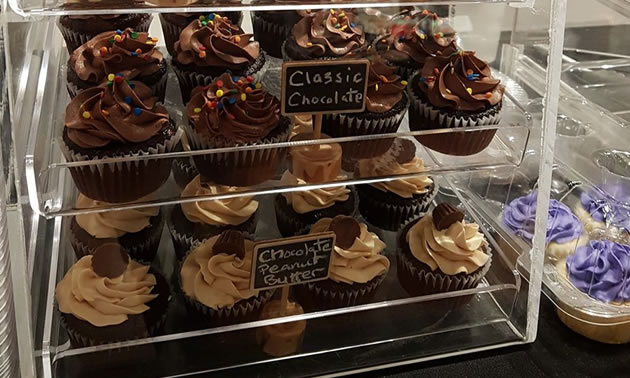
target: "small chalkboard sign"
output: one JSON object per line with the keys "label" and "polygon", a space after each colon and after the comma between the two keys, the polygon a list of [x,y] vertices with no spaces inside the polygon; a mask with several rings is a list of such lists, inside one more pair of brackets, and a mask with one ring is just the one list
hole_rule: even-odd
{"label": "small chalkboard sign", "polygon": [[347,60],[322,60],[284,63],[282,67],[282,99],[281,110],[284,115],[302,113],[321,114],[342,112],[347,113],[362,112],[365,108],[365,99],[367,88],[370,62],[366,59],[349,59]]}
{"label": "small chalkboard sign", "polygon": [[336,235],[332,232],[324,232],[315,234],[260,242],[256,243],[254,247],[252,274],[250,287],[255,290],[268,289],[328,279],[331,261],[331,255],[334,249]]}

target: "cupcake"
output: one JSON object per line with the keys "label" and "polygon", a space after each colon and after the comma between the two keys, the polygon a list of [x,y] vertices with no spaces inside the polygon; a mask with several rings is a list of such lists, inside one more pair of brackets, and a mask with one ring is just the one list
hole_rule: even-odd
{"label": "cupcake", "polygon": [[464,221],[464,214],[451,205],[442,203],[434,208],[433,212],[411,222],[400,231],[398,242],[398,277],[401,284],[406,291],[413,296],[433,294],[475,288],[490,268],[491,260],[490,247],[484,235],[480,232],[477,224]]}
{"label": "cupcake", "polygon": [[630,244],[630,208],[618,202],[622,197],[612,199],[597,190],[580,193],[580,201],[574,208],[575,213],[589,233],[603,233],[611,237],[621,239]]}
{"label": "cupcake", "polygon": [[345,57],[355,50],[365,46],[365,37],[362,31],[355,22],[355,15],[349,10],[337,10],[332,9],[313,12],[305,16],[293,26],[291,33],[282,46],[282,56],[285,61],[292,60],[336,59]]}
{"label": "cupcake", "polygon": [[58,26],[62,34],[67,46],[68,51],[71,55],[75,49],[84,44],[97,35],[101,33],[113,30],[121,30],[130,28],[138,32],[147,32],[149,28],[152,18],[150,14],[118,14],[96,15],[81,15],[61,16],[58,21]]}
{"label": "cupcake", "polygon": [[389,270],[390,262],[386,256],[382,255],[385,245],[376,234],[369,232],[365,224],[357,222],[354,218],[345,216],[338,216],[334,218],[322,218],[312,226],[309,233],[334,232],[336,236],[334,251],[331,256],[331,262],[328,279],[309,283],[295,287],[302,303],[316,309],[325,309],[349,306],[365,303],[372,297]]}
{"label": "cupcake", "polygon": [[264,11],[252,11],[251,16],[254,38],[260,43],[260,47],[269,55],[276,58],[282,58],[282,54],[281,47],[283,42],[290,36],[293,26],[303,18],[310,14],[310,10],[266,10]]}
{"label": "cupcake", "polygon": [[[569,255],[575,252],[577,248],[586,244],[588,239],[579,220],[571,211],[567,206],[557,200],[551,199],[549,205],[549,210],[546,235],[546,256],[552,260],[557,261],[565,258]],[[513,200],[507,205],[503,211],[503,223],[515,234],[530,242],[533,238],[535,230],[535,223],[537,199],[537,191],[526,196],[517,198]]]}
{"label": "cupcake", "polygon": [[[338,215],[345,215],[352,216],[356,211],[358,200],[354,189],[341,185],[310,190],[295,191],[282,193],[276,196],[275,201],[276,220],[280,233],[285,237],[307,233],[312,224],[325,217],[332,218]],[[285,171],[280,180],[282,185],[288,187],[318,183],[328,183],[345,179],[340,173],[341,169],[341,147],[335,143],[324,143],[320,144],[291,147],[290,152],[292,165],[291,170]],[[301,134],[294,140],[307,139],[312,139],[312,134]]]}
{"label": "cupcake", "polygon": [[[160,13],[160,20],[167,50],[171,56],[175,56],[175,43],[179,40],[182,30],[200,17],[201,13]],[[230,22],[234,25],[240,25],[243,16],[241,11],[229,11],[227,12],[221,12],[221,15],[227,17]],[[197,2],[202,4],[202,1]]]}
{"label": "cupcake", "polygon": [[[266,92],[259,83],[254,83],[253,78],[233,77],[225,72],[208,86],[196,88],[186,110],[189,124],[187,131],[188,139],[192,150],[202,150],[287,142],[292,124],[288,118],[280,115],[280,101]],[[200,173],[202,182],[211,182],[216,184],[232,186],[252,186],[276,177],[279,165],[283,162],[286,152],[286,148],[267,148],[265,149],[243,149],[232,152],[212,153],[194,156],[195,165]]]}
{"label": "cupcake", "polygon": [[[68,162],[90,161],[109,158],[129,158],[140,155],[154,155],[172,151],[178,143],[180,135],[175,125],[170,121],[167,110],[161,105],[157,104],[157,98],[153,96],[149,87],[138,81],[127,82],[121,73],[112,81],[80,92],[66,108],[63,136],[63,152]],[[127,161],[70,167],[70,172],[79,191],[91,199],[113,203],[129,202],[134,201],[155,191],[169,178],[172,161],[168,159],[152,159],[139,161]]]}
{"label": "cupcake", "polygon": [[207,240],[195,248],[186,256],[180,271],[180,281],[185,300],[191,314],[195,315],[207,322],[215,324],[231,324],[240,322],[257,320],[259,313],[273,294],[274,290],[250,290],[250,281],[253,253],[253,242],[244,238],[240,232],[233,230],[228,230]]}
{"label": "cupcake", "polygon": [[61,324],[67,332],[72,346],[77,348],[149,337],[159,333],[165,321],[170,294],[167,281],[156,272],[150,271],[150,267],[130,260],[125,249],[115,243],[104,243],[95,250],[93,255],[84,256],[73,265],[56,287],[55,296],[60,313]]}
{"label": "cupcake", "polygon": [[123,30],[109,31],[98,34],[75,50],[71,55],[68,62],[67,78],[69,95],[73,98],[81,90],[97,86],[108,81],[112,81],[115,74],[123,72],[127,80],[137,80],[150,87],[151,91],[160,101],[164,101],[167,78],[167,64],[161,52],[156,48],[157,38],[150,38],[147,32],[138,32],[128,28]]}
{"label": "cupcake", "polygon": [[[370,62],[368,81],[368,86],[365,111],[360,113],[342,113],[324,114],[322,121],[322,128],[323,132],[333,137],[362,136],[397,132],[407,110],[408,99],[404,89],[407,83],[401,80],[399,76],[395,74],[395,69],[386,65],[377,55],[369,56]],[[384,154],[391,146],[393,138],[348,142],[343,144],[344,156],[356,158],[369,158]]]}
{"label": "cupcake", "polygon": [[[249,239],[253,239],[256,231],[258,203],[252,195],[231,198],[191,202],[185,202],[174,206],[169,221],[169,226],[178,259],[182,260],[186,252],[196,245],[209,238],[229,229],[237,230],[243,232]],[[244,188],[207,184],[202,184],[199,176],[196,176],[185,188],[181,194],[182,198],[227,194],[240,191]]]}
{"label": "cupcake", "polygon": [[185,104],[189,101],[193,88],[200,86],[207,86],[215,79],[227,71],[236,76],[262,76],[265,59],[264,53],[260,51],[258,42],[251,40],[252,34],[247,34],[238,26],[233,24],[227,17],[213,13],[206,16],[201,16],[183,29],[175,46],[175,52],[173,58],[173,66],[179,82],[183,100]]}
{"label": "cupcake", "polygon": [[413,9],[413,6],[402,7],[396,6],[395,7],[363,8],[356,9],[357,22],[362,28],[365,34],[366,41],[370,44],[379,37],[390,34],[389,31],[392,25],[392,20],[402,12],[407,12]]}
{"label": "cupcake", "polygon": [[424,10],[413,13],[405,12],[393,18],[389,26],[389,33],[376,41],[374,45],[376,49],[387,61],[398,69],[398,73],[402,78],[407,80],[416,72],[420,71],[429,57],[447,57],[457,51],[455,31],[434,13]]}
{"label": "cupcake", "polygon": [[[421,73],[413,76],[407,89],[411,102],[409,113],[409,126],[414,131],[420,131],[436,129],[454,129],[466,127],[499,125],[500,120],[504,88],[497,79],[492,78],[488,64],[475,56],[474,52],[461,52],[448,57],[427,59]],[[428,148],[446,154],[460,156],[472,155],[481,151],[489,145],[496,132],[495,128],[469,132],[450,132],[446,134],[435,134],[419,135],[415,138]]]}
{"label": "cupcake", "polygon": [[[408,221],[426,211],[437,193],[437,186],[429,176],[419,175],[406,178],[361,185],[356,186],[359,196],[359,209],[362,216],[369,222],[377,227],[391,231],[397,231]],[[377,158],[359,160],[356,169],[355,177],[364,179],[369,178],[397,175],[407,175],[415,173],[421,173],[425,171],[424,162],[416,156],[416,148],[413,142],[400,138],[396,138],[390,150],[382,156]]]}
{"label": "cupcake", "polygon": [[[128,252],[130,257],[135,261],[150,265],[157,253],[164,224],[164,220],[159,207],[141,207],[120,210],[76,215],[72,218],[70,226],[70,240],[78,260],[84,256],[93,254],[101,245],[109,243],[118,243]],[[81,209],[86,209],[112,206],[111,204],[100,201],[93,200],[79,193],[76,208]]]}
{"label": "cupcake", "polygon": [[[587,245],[579,247],[574,254],[558,262],[556,269],[559,275],[564,278],[561,282],[578,290],[587,295],[595,301],[606,304],[611,308],[604,311],[585,311],[565,303],[559,298],[559,307],[557,312],[562,322],[576,332],[596,341],[612,344],[617,344],[630,342],[630,326],[628,322],[629,315],[625,314],[630,304],[630,246],[606,240],[592,240]],[[587,306],[594,307],[594,303]],[[613,317],[610,313],[616,313]]]}

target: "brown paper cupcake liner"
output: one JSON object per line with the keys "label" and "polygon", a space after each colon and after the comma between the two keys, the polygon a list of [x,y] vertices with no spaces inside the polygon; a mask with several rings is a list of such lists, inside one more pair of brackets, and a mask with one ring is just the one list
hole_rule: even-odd
{"label": "brown paper cupcake liner", "polygon": [[[193,157],[195,164],[203,180],[223,185],[236,186],[254,186],[277,176],[279,167],[284,161],[287,151],[287,147],[276,148],[250,149],[230,152],[216,153],[211,153],[204,155],[197,155]],[[250,145],[271,144],[286,142],[289,137],[291,129],[291,123],[289,118],[281,116],[278,126],[266,137],[259,142]],[[202,136],[195,132],[191,126],[187,125],[185,129],[192,150],[202,150],[215,148],[213,144]]]}
{"label": "brown paper cupcake liner", "polygon": [[[90,34],[74,31],[57,22],[58,27],[66,43],[69,52],[71,55],[73,51],[82,45],[86,43],[96,35],[94,34]],[[150,26],[153,17],[148,17],[147,19],[136,26],[133,30],[139,32],[147,32]]]}
{"label": "brown paper cupcake liner", "polygon": [[372,296],[378,287],[384,280],[388,272],[382,274],[365,283],[345,284],[336,282],[329,280],[312,282],[302,285],[296,286],[296,291],[300,304],[311,310],[321,310],[352,306],[366,303]]}
{"label": "brown paper cupcake liner", "polygon": [[257,12],[250,12],[252,24],[253,32],[256,40],[259,41],[261,48],[269,55],[276,58],[282,58],[282,46],[279,42],[284,40],[291,34],[292,26],[283,25],[267,21],[262,17],[257,14]]}
{"label": "brown paper cupcake liner", "polygon": [[[164,102],[165,98],[168,78],[168,74],[164,73],[156,83],[150,84],[146,84],[151,90],[154,96],[156,96],[160,102]],[[75,84],[67,81],[66,87],[71,99],[75,97],[82,89]],[[137,80],[143,82],[141,78],[137,78],[132,80]]]}
{"label": "brown paper cupcake liner", "polygon": [[[113,203],[130,202],[136,200],[157,190],[169,178],[172,163],[172,159],[150,159],[137,161],[128,161],[112,163],[103,163],[69,168],[71,174],[78,190],[91,199]],[[172,137],[143,151],[138,151],[124,157],[147,155],[155,155],[170,152],[174,150],[182,134],[179,128]],[[68,162],[78,162],[89,161],[90,157],[71,150],[64,142],[62,148],[64,156]],[[100,156],[91,160],[95,161],[121,156]]]}

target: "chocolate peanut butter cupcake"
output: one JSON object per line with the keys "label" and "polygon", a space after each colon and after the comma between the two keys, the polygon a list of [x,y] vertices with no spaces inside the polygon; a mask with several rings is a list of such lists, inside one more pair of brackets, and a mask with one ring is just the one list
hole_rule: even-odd
{"label": "chocolate peanut butter cupcake", "polygon": [[61,324],[67,332],[72,346],[77,348],[124,341],[148,337],[158,334],[164,324],[170,295],[167,281],[158,273],[150,270],[149,266],[140,264],[130,259],[125,249],[114,243],[106,243],[99,246],[92,255],[84,256],[72,266],[56,287],[55,296],[60,313]]}
{"label": "chocolate peanut butter cupcake", "polygon": [[[344,113],[324,114],[322,122],[322,131],[333,137],[340,137],[395,133],[398,129],[405,115],[409,101],[405,92],[405,87],[407,83],[395,74],[395,69],[387,65],[383,59],[376,55],[369,55],[370,63],[368,79],[368,88],[366,96],[366,108],[364,112],[358,113]],[[393,138],[360,141],[343,143],[344,156],[357,159],[374,157],[384,154],[391,146]],[[351,55],[358,57],[364,54]]]}
{"label": "chocolate peanut butter cupcake", "polygon": [[207,86],[217,77],[228,71],[237,76],[262,76],[262,70],[265,63],[265,55],[260,50],[258,42],[251,40],[252,34],[247,34],[238,26],[233,24],[227,17],[213,13],[206,16],[201,16],[183,29],[178,40],[175,44],[175,53],[173,59],[173,66],[179,81],[183,102],[187,103],[190,98],[193,88],[200,86]]}
{"label": "chocolate peanut butter cupcake", "polygon": [[161,52],[156,48],[157,38],[152,38],[145,32],[138,32],[128,28],[123,30],[109,31],[98,34],[87,42],[76,49],[69,58],[67,76],[69,93],[72,98],[81,90],[97,86],[105,82],[113,80],[115,74],[124,73],[127,80],[137,80],[150,87],[152,92],[160,101],[164,100],[167,78],[167,64]]}
{"label": "chocolate peanut butter cupcake", "polygon": [[464,214],[451,205],[442,202],[431,213],[411,222],[400,231],[398,243],[398,278],[404,289],[411,295],[423,295],[475,288],[490,268],[491,254],[489,245],[484,235],[480,232],[477,224],[464,221]]}
{"label": "chocolate peanut butter cupcake", "polygon": [[232,324],[247,321],[257,320],[261,310],[273,294],[274,290],[250,290],[250,281],[253,253],[253,242],[244,238],[240,232],[233,230],[228,230],[207,240],[193,249],[186,257],[179,272],[181,287],[187,305],[189,309],[189,314],[203,321],[216,325]]}
{"label": "chocolate peanut butter cupcake", "polygon": [[[310,14],[310,10],[267,10],[265,11],[252,11],[251,15],[254,37],[260,44],[261,48],[269,55],[276,58],[282,58],[282,43],[290,36],[293,26],[303,18]],[[283,2],[280,0],[275,3]]]}
{"label": "chocolate peanut butter cupcake", "polygon": [[[414,76],[407,89],[411,102],[409,121],[410,128],[415,131],[438,129],[454,129],[466,127],[498,125],[501,119],[502,100],[505,89],[499,80],[493,78],[488,64],[475,56],[474,52],[461,51],[448,57],[427,59],[421,73]],[[431,134],[415,136],[417,140],[428,148],[445,154],[463,156],[475,154],[486,148],[491,142],[496,132],[496,128],[469,132],[451,132],[447,134]]]}
{"label": "chocolate peanut butter cupcake", "polygon": [[345,216],[338,216],[334,218],[322,218],[312,226],[309,233],[317,233],[332,231],[336,234],[335,248],[332,254],[329,279],[296,286],[296,290],[301,303],[310,309],[327,309],[354,305],[364,303],[372,297],[389,270],[390,262],[386,256],[382,255],[385,245],[376,234],[369,232],[365,224],[357,222],[354,218]]}
{"label": "chocolate peanut butter cupcake", "polygon": [[107,15],[80,15],[62,16],[59,18],[58,25],[66,43],[68,51],[71,54],[80,46],[86,43],[95,36],[103,32],[114,30],[121,30],[130,28],[138,32],[147,32],[149,28],[152,18],[151,14],[111,14]]}
{"label": "chocolate peanut butter cupcake", "polygon": [[[138,81],[128,82],[122,74],[117,74],[113,81],[80,92],[66,108],[63,136],[63,152],[67,161],[71,162],[143,155],[153,155],[172,151],[178,143],[180,135],[175,125],[171,122],[167,111],[152,94],[150,88]],[[152,159],[139,162],[130,160],[121,162],[81,166],[69,169],[78,190],[89,198],[112,203],[131,202],[157,190],[169,177],[172,163],[171,159]]]}
{"label": "chocolate peanut butter cupcake", "polygon": [[[280,101],[266,92],[260,83],[256,83],[252,77],[238,77],[225,73],[213,81],[210,85],[196,88],[186,110],[189,123],[187,131],[188,139],[192,150],[203,150],[241,146],[287,142],[292,124],[288,118],[280,115]],[[203,182],[232,186],[249,186],[258,184],[276,176],[280,164],[284,159],[287,148],[269,148],[267,149],[245,149],[233,152],[211,153],[204,155],[195,155],[194,160]]]}
{"label": "chocolate peanut butter cupcake", "polygon": [[283,43],[282,52],[284,60],[298,60],[331,59],[342,58],[365,45],[365,37],[362,30],[356,23],[354,14],[349,10],[322,10],[308,14],[295,24],[288,39]]}
{"label": "chocolate peanut butter cupcake", "polygon": [[[176,256],[181,260],[192,247],[211,237],[219,234],[229,228],[243,232],[250,239],[254,239],[257,221],[258,201],[255,201],[253,196],[242,196],[232,198],[182,203],[174,207],[169,220],[169,226],[175,247]],[[202,184],[199,176],[196,176],[186,187],[181,194],[182,198],[224,194],[241,191],[243,188],[206,184]]]}
{"label": "chocolate peanut butter cupcake", "polygon": [[389,29],[390,34],[381,37],[375,41],[376,50],[391,64],[398,68],[398,73],[402,78],[407,80],[416,72],[422,69],[427,59],[431,57],[447,57],[457,51],[455,31],[434,13],[424,10],[413,13],[405,11],[392,19]]}
{"label": "chocolate peanut butter cupcake", "polygon": [[[437,193],[437,186],[430,177],[421,175],[393,180],[361,185],[357,186],[359,197],[359,208],[362,216],[369,222],[377,227],[391,231],[397,231],[408,221],[426,211]],[[400,138],[396,138],[390,150],[385,154],[376,158],[358,160],[355,177],[366,178],[421,173],[425,171],[424,162],[416,156],[416,147],[412,141]]]}
{"label": "chocolate peanut butter cupcake", "polygon": [[[101,245],[108,243],[118,243],[127,250],[131,258],[139,263],[151,264],[157,253],[164,224],[164,220],[159,207],[142,207],[115,211],[83,214],[72,217],[70,228],[70,240],[76,255],[79,259],[84,256],[93,254]],[[100,201],[93,200],[79,193],[76,208],[83,209],[105,207],[111,204]]]}

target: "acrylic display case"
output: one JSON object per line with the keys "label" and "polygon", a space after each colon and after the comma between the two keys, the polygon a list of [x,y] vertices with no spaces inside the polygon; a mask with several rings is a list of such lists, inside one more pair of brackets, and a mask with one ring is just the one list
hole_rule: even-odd
{"label": "acrylic display case", "polygon": [[[3,148],[11,151],[3,161],[8,170],[9,208],[18,222],[11,250],[13,270],[22,376],[54,377],[109,376],[262,375],[304,376],[349,373],[531,342],[535,339],[542,279],[547,217],[540,215],[530,218],[531,243],[519,243],[499,221],[501,210],[514,198],[535,185],[540,195],[533,207],[546,214],[552,187],[553,154],[559,94],[566,0],[378,2],[202,1],[67,2],[40,0],[12,0],[4,3],[3,25],[7,64],[9,121],[4,125]],[[281,97],[283,59],[270,52],[255,72],[208,79],[209,90],[191,93],[177,55],[181,48],[168,39],[169,13],[186,13],[199,29],[208,28],[209,19],[232,27],[231,46],[245,46],[249,32],[272,48],[265,31],[255,26],[264,14],[325,18],[325,33],[347,37],[350,28],[373,68],[411,32],[417,44],[453,39],[454,50],[421,63],[408,60],[368,80],[368,99],[400,82],[393,94],[403,110],[386,119],[372,110],[362,111],[357,133],[347,133],[353,114],[282,116],[277,108],[262,112],[260,102],[236,115],[236,126],[255,133],[256,117],[276,120],[276,126],[253,142],[229,143],[197,132],[206,114],[215,134],[228,133],[235,116],[222,111],[254,99]],[[67,45],[74,35],[62,21],[70,19],[73,28],[97,14],[100,21],[124,18],[128,14],[150,14],[150,54],[161,54],[166,64],[164,101],[137,94],[148,87],[110,72],[99,89],[86,89],[71,100],[75,80]],[[310,232],[331,231],[336,236],[330,275],[326,280],[270,290],[250,290],[252,244]],[[138,119],[168,112],[159,118],[171,134],[152,146],[122,140],[116,126],[133,128]],[[422,118],[418,105],[445,61],[454,66],[434,88],[446,87],[439,117]],[[115,135],[112,150],[83,146],[73,137],[87,129],[91,141]],[[122,109],[127,116],[97,133],[90,127]],[[145,38],[145,34],[112,30],[112,47],[125,38]],[[240,30],[223,14],[242,14]],[[226,41],[198,51],[201,60]],[[145,52],[143,47],[124,53],[135,58]],[[106,47],[90,57],[117,53]],[[419,70],[435,63],[437,72]]]}

